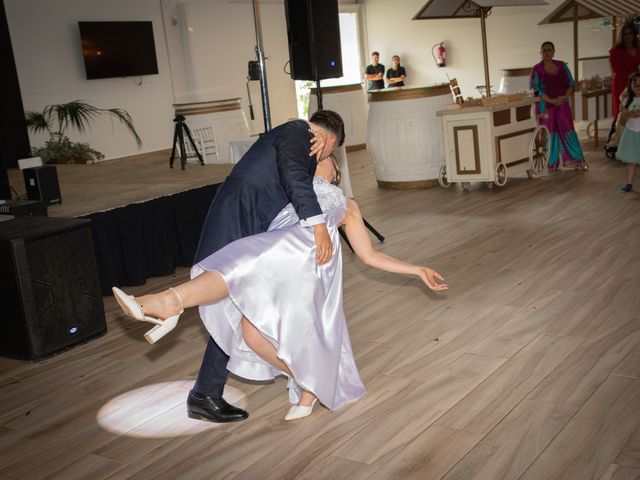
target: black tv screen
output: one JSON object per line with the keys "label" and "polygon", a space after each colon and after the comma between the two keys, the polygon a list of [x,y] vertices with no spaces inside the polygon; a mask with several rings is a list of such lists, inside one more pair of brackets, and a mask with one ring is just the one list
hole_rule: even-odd
{"label": "black tv screen", "polygon": [[95,79],[146,75],[157,74],[158,70],[152,25],[152,21],[132,21],[86,22],[79,22],[84,61],[87,79]]}

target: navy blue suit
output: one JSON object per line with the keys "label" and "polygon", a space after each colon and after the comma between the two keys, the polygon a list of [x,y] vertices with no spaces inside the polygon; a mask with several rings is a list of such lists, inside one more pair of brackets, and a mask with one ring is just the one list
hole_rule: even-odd
{"label": "navy blue suit", "polygon": [[[308,131],[308,124],[300,119],[277,127],[261,137],[234,167],[229,176],[219,188],[208,212],[201,234],[194,262],[197,263],[219,249],[240,238],[266,231],[274,217],[290,202],[302,220],[322,213],[313,188],[313,177],[317,163],[315,157],[309,157],[311,135]],[[222,395],[228,373],[226,368],[229,358],[210,337],[200,370],[193,391],[216,398]]]}

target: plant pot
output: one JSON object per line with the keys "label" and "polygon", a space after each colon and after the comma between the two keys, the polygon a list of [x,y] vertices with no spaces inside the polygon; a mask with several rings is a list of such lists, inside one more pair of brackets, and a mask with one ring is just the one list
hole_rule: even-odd
{"label": "plant pot", "polygon": [[87,164],[86,160],[72,157],[68,156],[62,156],[50,160],[46,163],[51,164]]}

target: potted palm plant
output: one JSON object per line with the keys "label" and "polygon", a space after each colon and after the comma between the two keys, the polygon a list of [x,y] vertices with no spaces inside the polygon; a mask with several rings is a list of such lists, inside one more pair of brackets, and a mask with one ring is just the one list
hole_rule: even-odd
{"label": "potted palm plant", "polygon": [[120,108],[104,109],[98,108],[80,100],[75,100],[68,103],[49,105],[44,108],[42,112],[29,111],[25,115],[26,124],[28,129],[35,133],[40,132],[47,132],[50,138],[45,143],[44,147],[36,147],[32,149],[33,155],[41,157],[44,162],[57,163],[90,163],[105,158],[102,153],[91,148],[88,143],[72,142],[66,135],[68,128],[73,126],[80,132],[84,132],[89,129],[93,120],[103,114],[112,115],[123,123],[136,140],[138,147],[142,145],[141,140],[133,125],[133,120],[128,112]]}

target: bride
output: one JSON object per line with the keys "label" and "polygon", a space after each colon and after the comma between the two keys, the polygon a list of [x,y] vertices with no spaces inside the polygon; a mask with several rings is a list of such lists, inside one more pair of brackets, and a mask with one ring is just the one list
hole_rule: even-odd
{"label": "bride", "polygon": [[162,292],[135,298],[114,287],[114,296],[126,314],[136,319],[157,324],[144,335],[150,343],[154,343],[175,327],[184,308],[198,306],[205,326],[218,345],[231,357],[227,369],[240,377],[252,380],[270,380],[283,373],[289,377],[289,399],[293,404],[284,420],[298,419],[310,415],[317,401],[332,410],[359,399],[365,392],[354,359],[343,309],[342,262],[338,227],[342,225],[357,256],[367,265],[388,272],[418,276],[431,290],[438,291],[448,289],[442,276],[429,268],[404,262],[377,251],[373,248],[357,204],[352,200],[347,200],[339,187],[339,172],[334,158],[330,157],[318,163],[313,185],[335,248],[328,263],[318,266],[316,259],[313,229],[302,226],[291,204],[284,208],[272,222],[267,232],[240,239],[215,252],[192,268],[191,280]]}

